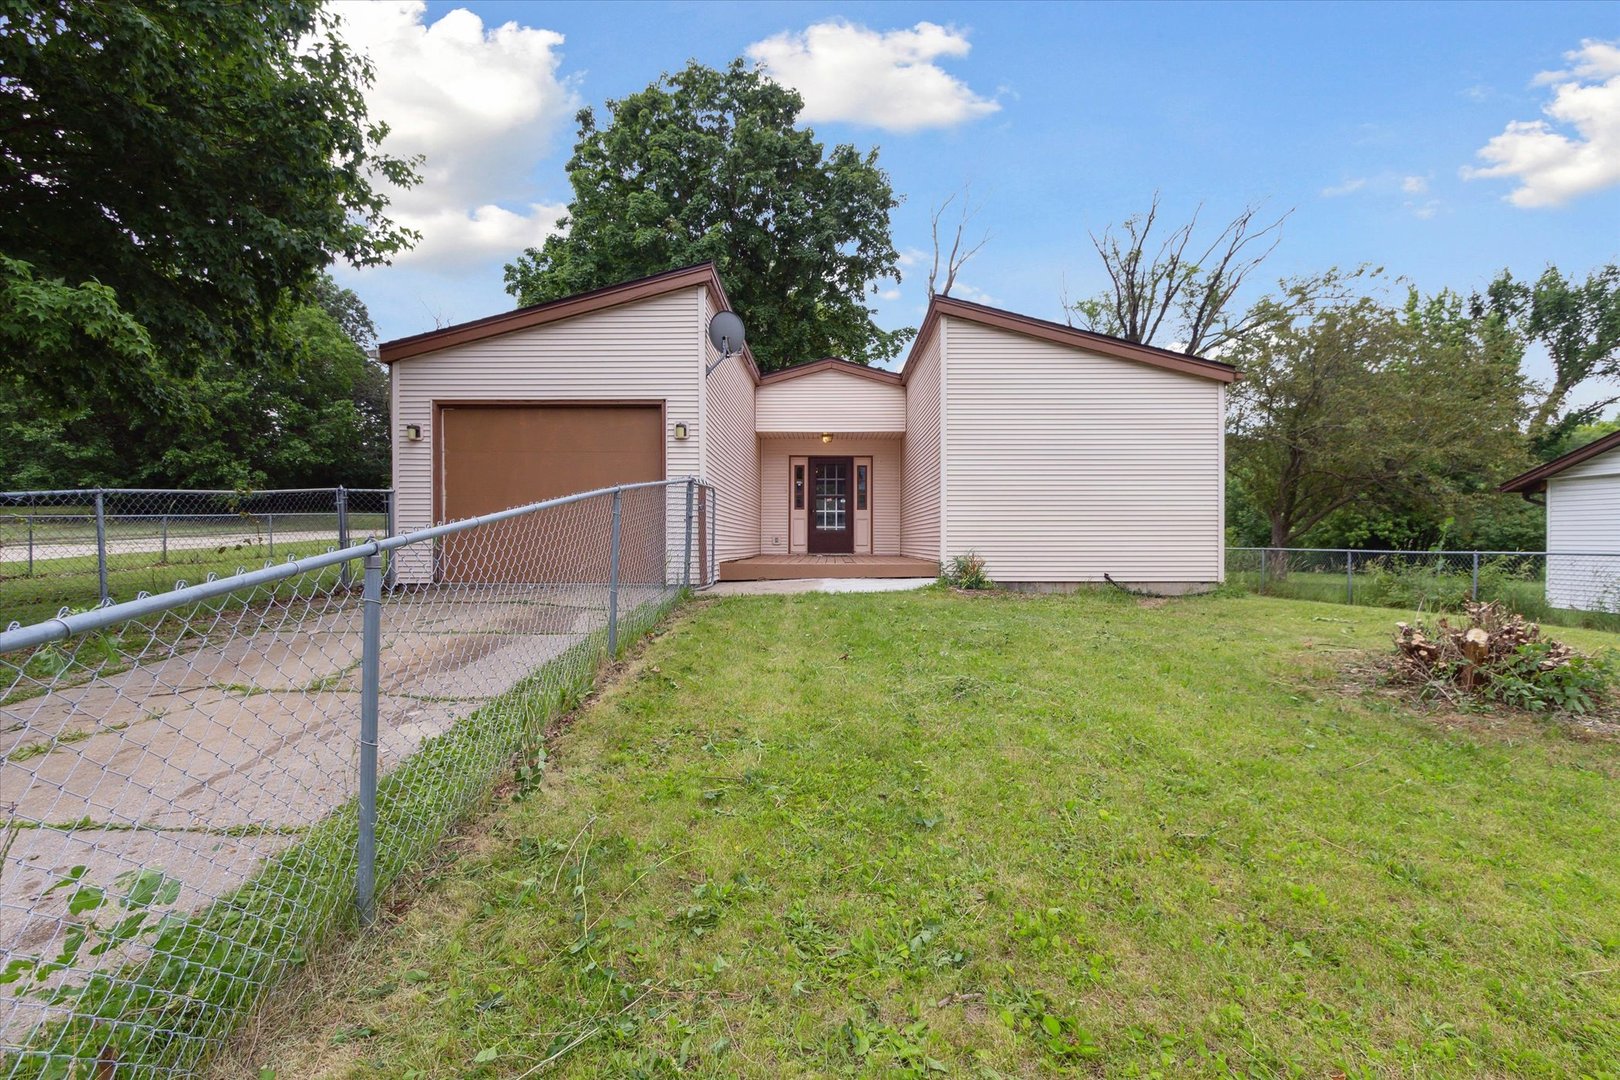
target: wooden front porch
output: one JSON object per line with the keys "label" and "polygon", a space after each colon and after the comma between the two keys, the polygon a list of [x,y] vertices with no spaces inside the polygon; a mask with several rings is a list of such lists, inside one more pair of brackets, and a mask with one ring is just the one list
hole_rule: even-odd
{"label": "wooden front porch", "polygon": [[938,576],[939,568],[937,562],[900,556],[849,555],[769,554],[720,563],[719,576],[721,581],[744,581],[828,578],[933,578]]}

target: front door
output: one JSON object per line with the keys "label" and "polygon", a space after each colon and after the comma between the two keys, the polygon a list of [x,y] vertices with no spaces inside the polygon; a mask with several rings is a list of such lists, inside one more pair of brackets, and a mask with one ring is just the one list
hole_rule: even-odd
{"label": "front door", "polygon": [[810,458],[812,500],[809,514],[807,551],[813,554],[851,554],[854,549],[853,515],[851,511],[852,459],[848,457],[835,458]]}

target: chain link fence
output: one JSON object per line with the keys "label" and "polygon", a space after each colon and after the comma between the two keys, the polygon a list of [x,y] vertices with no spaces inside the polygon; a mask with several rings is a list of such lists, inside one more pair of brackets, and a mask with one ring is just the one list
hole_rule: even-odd
{"label": "chain link fence", "polygon": [[1454,611],[1473,600],[1500,602],[1515,612],[1547,623],[1620,629],[1620,554],[1487,551],[1420,551],[1258,548],[1227,548],[1227,583],[1272,596],[1418,610]]}
{"label": "chain link fence", "polygon": [[87,489],[0,492],[0,626],[45,618],[61,607],[83,608],[171,588],[177,580],[229,575],[239,566],[314,554],[349,546],[351,537],[391,534],[393,493],[386,489],[338,488],[247,491],[144,489]]}
{"label": "chain link fence", "polygon": [[[513,763],[534,759],[548,726],[583,698],[601,665],[648,628],[690,587],[714,580],[714,493],[693,480],[625,486],[541,503],[363,544],[0,633],[0,796],[9,816],[0,844],[0,1077],[182,1075],[195,1069],[263,994],[333,933],[374,919],[379,896],[484,800]],[[386,560],[406,553],[416,558],[412,580],[385,572]]]}

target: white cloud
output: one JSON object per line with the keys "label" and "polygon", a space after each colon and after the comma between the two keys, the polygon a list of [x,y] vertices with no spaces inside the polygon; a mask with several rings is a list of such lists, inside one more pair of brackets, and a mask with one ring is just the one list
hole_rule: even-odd
{"label": "white cloud", "polygon": [[423,233],[417,248],[396,258],[396,263],[420,262],[450,269],[497,255],[510,257],[553,232],[562,208],[535,202],[534,167],[577,105],[572,83],[559,75],[561,33],[510,22],[488,29],[478,15],[458,7],[429,25],[422,0],[394,0],[384,3],[343,0],[335,5],[346,41],[372,59],[376,80],[366,93],[369,115],[391,127],[383,149],[397,156],[423,155],[418,187],[392,193],[391,217]]}
{"label": "white cloud", "polygon": [[958,125],[998,111],[1000,103],[983,97],[935,63],[942,58],[965,58],[971,47],[964,31],[924,21],[909,29],[880,32],[839,19],[813,24],[801,33],[782,33],[749,45],[746,54],[764,67],[774,80],[797,89],[806,102],[802,117],[809,121],[847,121],[899,132]]}
{"label": "white cloud", "polygon": [[878,293],[879,299],[886,301],[892,301],[900,299],[902,292],[897,288],[891,288]]}
{"label": "white cloud", "polygon": [[1520,183],[1506,198],[1519,207],[1555,206],[1620,182],[1620,41],[1587,40],[1576,50],[1566,53],[1569,69],[1538,74],[1533,84],[1553,87],[1552,99],[1542,108],[1549,120],[1513,121],[1476,153],[1486,165],[1461,169],[1463,179],[1512,177]]}
{"label": "white cloud", "polygon": [[958,280],[952,287],[952,295],[957,298],[986,305],[994,306],[998,303],[994,297],[982,290],[970,284]]}
{"label": "white cloud", "polygon": [[1360,190],[1365,187],[1367,182],[1365,178],[1353,178],[1336,185],[1321,189],[1321,196],[1329,198],[1340,197],[1348,195]]}
{"label": "white cloud", "polygon": [[1429,187],[1429,179],[1425,176],[1411,175],[1403,178],[1401,182],[1401,190],[1405,193],[1411,195],[1420,195],[1426,193]]}

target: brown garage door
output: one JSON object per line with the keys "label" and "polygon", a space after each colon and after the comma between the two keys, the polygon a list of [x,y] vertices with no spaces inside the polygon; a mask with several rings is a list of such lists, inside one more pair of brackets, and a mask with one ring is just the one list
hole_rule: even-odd
{"label": "brown garage door", "polygon": [[[663,479],[663,411],[658,406],[442,406],[439,416],[439,517],[452,520],[484,514],[531,502],[619,484]],[[610,501],[603,498],[533,515],[446,539],[442,550],[441,577],[458,581],[606,581]],[[625,581],[661,581],[663,576],[663,534],[650,525],[662,521],[663,494],[655,489],[624,497],[625,550],[621,554],[621,575]]]}

